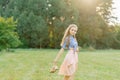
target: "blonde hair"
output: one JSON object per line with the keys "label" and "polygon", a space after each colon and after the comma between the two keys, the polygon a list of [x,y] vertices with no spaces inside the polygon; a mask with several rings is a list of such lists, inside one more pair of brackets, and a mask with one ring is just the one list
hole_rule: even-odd
{"label": "blonde hair", "polygon": [[[70,35],[70,32],[69,32],[72,27],[74,27],[78,29],[77,25],[73,24],[70,24],[65,31],[65,32],[60,45],[61,47],[63,45],[66,37]],[[75,35],[72,37],[76,38]]]}

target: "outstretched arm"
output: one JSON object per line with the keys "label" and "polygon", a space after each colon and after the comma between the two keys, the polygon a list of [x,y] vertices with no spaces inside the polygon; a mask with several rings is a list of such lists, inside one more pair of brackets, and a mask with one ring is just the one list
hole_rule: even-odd
{"label": "outstretched arm", "polygon": [[66,47],[66,43],[68,39],[68,37],[66,38],[65,39],[64,43],[61,47],[61,48],[56,57],[54,60],[53,64],[56,65],[57,62],[60,57],[64,51],[65,47]]}
{"label": "outstretched arm", "polygon": [[60,57],[64,51],[64,48],[61,48],[58,53],[55,59],[54,60],[53,64],[56,65],[57,62]]}

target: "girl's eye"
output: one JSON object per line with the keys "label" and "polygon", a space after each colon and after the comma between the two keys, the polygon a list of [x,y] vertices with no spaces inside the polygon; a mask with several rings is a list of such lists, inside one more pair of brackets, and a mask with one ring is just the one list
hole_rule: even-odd
{"label": "girl's eye", "polygon": [[77,32],[76,29],[75,32]]}
{"label": "girl's eye", "polygon": [[71,30],[74,31],[74,29]]}
{"label": "girl's eye", "polygon": [[76,32],[78,32],[76,30],[72,29],[70,30]]}

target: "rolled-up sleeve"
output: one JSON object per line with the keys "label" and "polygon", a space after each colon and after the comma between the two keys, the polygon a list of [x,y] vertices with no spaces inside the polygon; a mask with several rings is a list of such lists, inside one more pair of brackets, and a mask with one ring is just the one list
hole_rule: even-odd
{"label": "rolled-up sleeve", "polygon": [[66,45],[68,38],[66,37],[62,46],[62,48],[64,48],[65,50],[66,46]]}

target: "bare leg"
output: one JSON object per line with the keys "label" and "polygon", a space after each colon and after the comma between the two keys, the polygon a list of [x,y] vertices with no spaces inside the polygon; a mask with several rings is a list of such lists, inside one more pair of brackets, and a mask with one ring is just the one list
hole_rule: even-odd
{"label": "bare leg", "polygon": [[69,80],[70,76],[64,76],[64,80]]}
{"label": "bare leg", "polygon": [[[74,72],[74,74],[70,76],[70,80],[74,80],[74,76],[75,74]],[[75,72],[77,71],[78,65],[76,62],[75,66],[76,64],[75,68]]]}
{"label": "bare leg", "polygon": [[74,73],[70,78],[70,80],[74,80]]}

